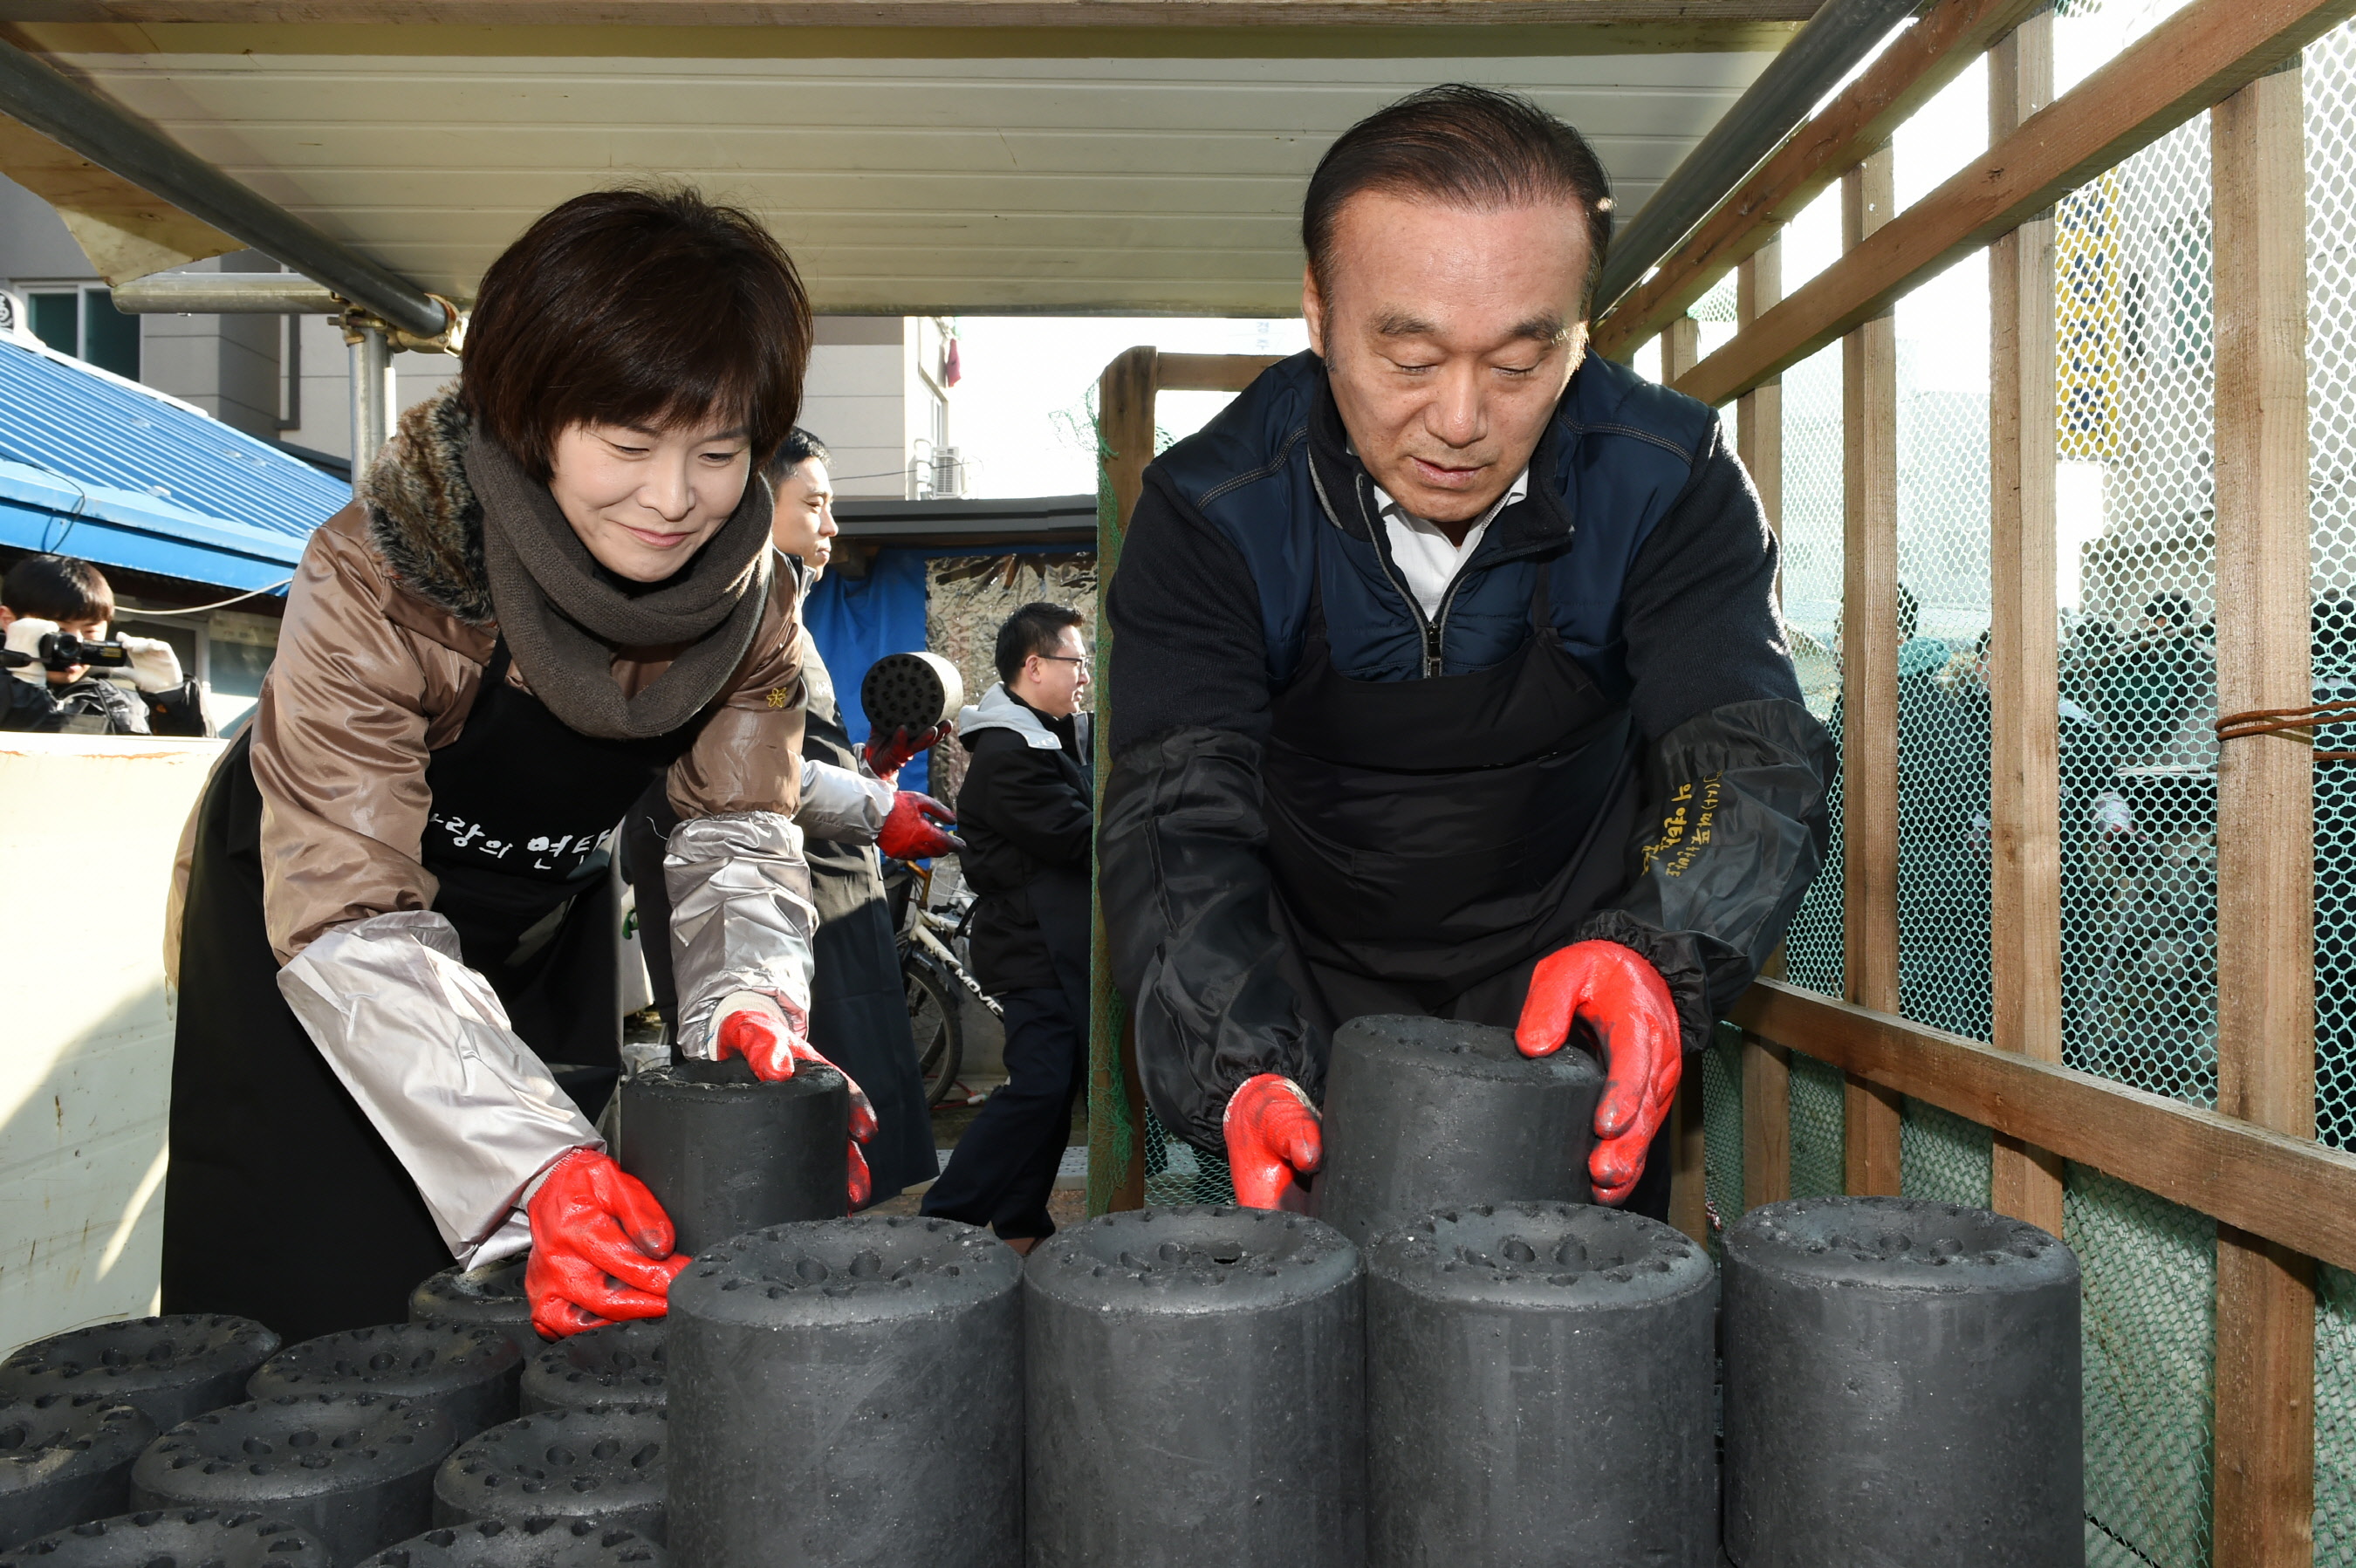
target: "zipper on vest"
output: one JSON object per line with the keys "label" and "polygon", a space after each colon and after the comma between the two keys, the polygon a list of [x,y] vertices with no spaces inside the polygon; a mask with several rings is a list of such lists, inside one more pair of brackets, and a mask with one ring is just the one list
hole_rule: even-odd
{"label": "zipper on vest", "polygon": [[[1371,541],[1386,579],[1398,595],[1418,626],[1422,651],[1422,677],[1438,678],[1443,671],[1442,639],[1446,606],[1443,601],[1441,625],[1437,627],[1425,616],[1419,602],[1391,569],[1385,521],[1373,510],[1365,489],[1371,482],[1360,474],[1355,487],[1362,515],[1369,519]],[[1452,598],[1455,584],[1451,583],[1449,596]]]}
{"label": "zipper on vest", "polygon": [[1444,644],[1445,627],[1456,595],[1469,573],[1469,561],[1464,566],[1461,566],[1445,591],[1440,607],[1437,624],[1427,636],[1427,676],[1440,675],[1440,650]]}

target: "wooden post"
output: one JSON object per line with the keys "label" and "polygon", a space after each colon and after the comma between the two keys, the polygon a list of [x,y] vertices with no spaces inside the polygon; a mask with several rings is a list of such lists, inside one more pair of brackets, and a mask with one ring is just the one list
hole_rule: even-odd
{"label": "wooden post", "polygon": [[1662,378],[1663,383],[1672,383],[1699,361],[1698,322],[1688,315],[1676,318],[1661,335],[1663,358]]}
{"label": "wooden post", "polygon": [[1099,379],[1098,421],[1104,465],[1111,480],[1116,508],[1116,529],[1124,531],[1141,489],[1143,471],[1153,456],[1154,407],[1159,386],[1157,349],[1141,345],[1124,351],[1108,365]]}
{"label": "wooden post", "polygon": [[[1790,1052],[1746,1031],[1741,1050],[1744,1132],[1742,1204],[1745,1209],[1790,1197]],[[1736,448],[1758,491],[1768,523],[1780,537],[1783,492],[1783,417],[1779,378],[1764,382],[1738,400],[1736,407]],[[1746,327],[1782,299],[1780,239],[1772,239],[1740,263],[1737,272],[1737,330]],[[1769,968],[1781,974],[1780,961]]]}
{"label": "wooden post", "polygon": [[[1759,492],[1769,524],[1780,536],[1783,491],[1783,419],[1779,377],[1763,382],[1736,401],[1736,447]],[[1737,271],[1737,317],[1739,331],[1782,300],[1780,238],[1769,242],[1742,263]]]}
{"label": "wooden post", "polygon": [[[1845,548],[1843,668],[1844,714],[1845,976],[1848,1000],[1879,1012],[1900,1013],[1898,948],[1898,626],[1896,355],[1893,316],[1886,311],[1863,322],[1843,338]],[[1899,1193],[1901,1109],[1898,1096],[1851,1075],[1845,1090],[1845,1188],[1852,1195]],[[1844,249],[1854,250],[1890,218],[1893,199],[1893,158],[1886,146],[1843,177]]]}
{"label": "wooden post", "polygon": [[[2060,980],[2061,863],[2058,728],[2054,225],[2050,212],[1994,241],[1989,251],[1991,327],[1990,403],[1992,620],[1990,642],[1993,1045],[2054,1063],[2062,1060],[2062,1007]],[[2040,12],[1996,45],[1989,54],[1990,145],[1999,142],[2050,100],[2052,91],[2051,16]],[[2060,1235],[2063,1227],[2062,1162],[2000,1133],[1993,1140],[1991,1207]]]}
{"label": "wooden post", "polygon": [[[1690,1059],[1672,1113],[1674,1159],[1669,1219],[1671,1224],[1705,1247],[1709,1243],[1707,1202],[1707,1156],[1701,1059]],[[1699,361],[1698,322],[1687,315],[1675,318],[1661,335],[1663,383],[1671,383]]]}
{"label": "wooden post", "polygon": [[1791,1197],[1791,1053],[1746,1031],[1742,1049],[1744,1131],[1742,1205],[1745,1209]]}
{"label": "wooden post", "polygon": [[[2306,340],[2306,223],[2301,74],[2297,64],[2251,83],[2211,111],[2214,244],[2218,706],[2221,714],[2310,703],[2309,515]],[[2309,748],[2290,736],[2268,735],[2222,743],[2218,768],[2218,1111],[2297,1138],[2314,1137],[2312,767]],[[2219,1226],[2213,1539],[2216,1568],[2302,1568],[2312,1562],[2314,1316],[2311,1261],[2229,1226]]]}
{"label": "wooden post", "polygon": [[[1126,1109],[1130,1135],[1125,1151],[1119,1148],[1110,1126],[1091,1125],[1090,1210],[1140,1208],[1144,1198],[1144,1105],[1136,1061],[1133,1028],[1126,1007],[1113,988],[1099,903],[1093,922],[1091,1063],[1091,1101],[1101,1104],[1117,1092]],[[1152,346],[1140,346],[1125,351],[1108,364],[1099,379],[1098,417],[1099,448],[1114,499],[1114,517],[1098,532],[1098,581],[1108,585],[1119,564],[1122,537],[1141,489],[1143,468],[1151,461],[1159,354]],[[1104,785],[1111,771],[1106,715],[1109,692],[1098,688],[1096,775],[1099,814]],[[1112,648],[1099,595],[1096,645],[1099,669],[1108,664]],[[1099,1165],[1118,1165],[1117,1171],[1099,1170]]]}

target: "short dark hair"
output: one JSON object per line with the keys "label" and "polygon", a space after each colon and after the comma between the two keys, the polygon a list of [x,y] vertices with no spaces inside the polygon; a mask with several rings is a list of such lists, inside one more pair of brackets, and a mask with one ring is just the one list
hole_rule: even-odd
{"label": "short dark hair", "polygon": [[822,442],[807,429],[797,426],[788,432],[764,470],[765,474],[774,484],[780,481],[801,462],[813,459],[830,467],[833,460],[831,454]]}
{"label": "short dark hair", "polygon": [[1425,89],[1390,104],[1352,126],[1326,150],[1310,182],[1302,212],[1302,240],[1311,270],[1322,290],[1331,283],[1333,233],[1342,207],[1352,197],[1368,190],[1420,196],[1477,210],[1552,200],[1576,202],[1585,212],[1591,254],[1580,307],[1582,319],[1590,312],[1613,229],[1613,206],[1608,174],[1582,134],[1523,96],[1458,82]]}
{"label": "short dark hair", "polygon": [[483,278],[465,343],[460,395],[467,411],[538,479],[548,478],[555,436],[579,423],[636,424],[668,428],[715,417],[743,422],[757,468],[796,424],[812,340],[811,313],[805,290],[787,253],[754,217],[682,187],[613,189],[575,197],[539,219],[492,263]]}
{"label": "short dark hair", "polygon": [[1001,627],[995,644],[995,665],[1002,682],[1012,684],[1031,655],[1045,653],[1053,649],[1064,628],[1084,625],[1084,616],[1069,607],[1051,602],[1034,601],[1019,607]]}
{"label": "short dark hair", "polygon": [[9,567],[0,584],[0,604],[18,616],[63,623],[112,619],[116,608],[110,585],[98,567],[84,559],[37,553]]}

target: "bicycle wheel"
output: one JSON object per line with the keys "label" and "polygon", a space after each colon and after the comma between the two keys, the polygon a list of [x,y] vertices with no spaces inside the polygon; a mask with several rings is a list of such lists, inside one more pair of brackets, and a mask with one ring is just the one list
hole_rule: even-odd
{"label": "bicycle wheel", "polygon": [[933,963],[911,958],[903,964],[908,1007],[928,1108],[937,1106],[955,1083],[962,1064],[962,1030],[958,988],[939,974]]}

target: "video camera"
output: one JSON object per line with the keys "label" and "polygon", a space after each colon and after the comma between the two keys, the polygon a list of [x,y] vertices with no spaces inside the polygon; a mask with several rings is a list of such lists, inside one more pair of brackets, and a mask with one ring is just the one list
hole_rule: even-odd
{"label": "video camera", "polygon": [[39,640],[37,657],[11,650],[0,651],[0,660],[8,668],[23,668],[38,662],[47,671],[63,672],[83,665],[96,671],[129,670],[132,653],[120,640],[88,640],[68,631],[43,635]]}

